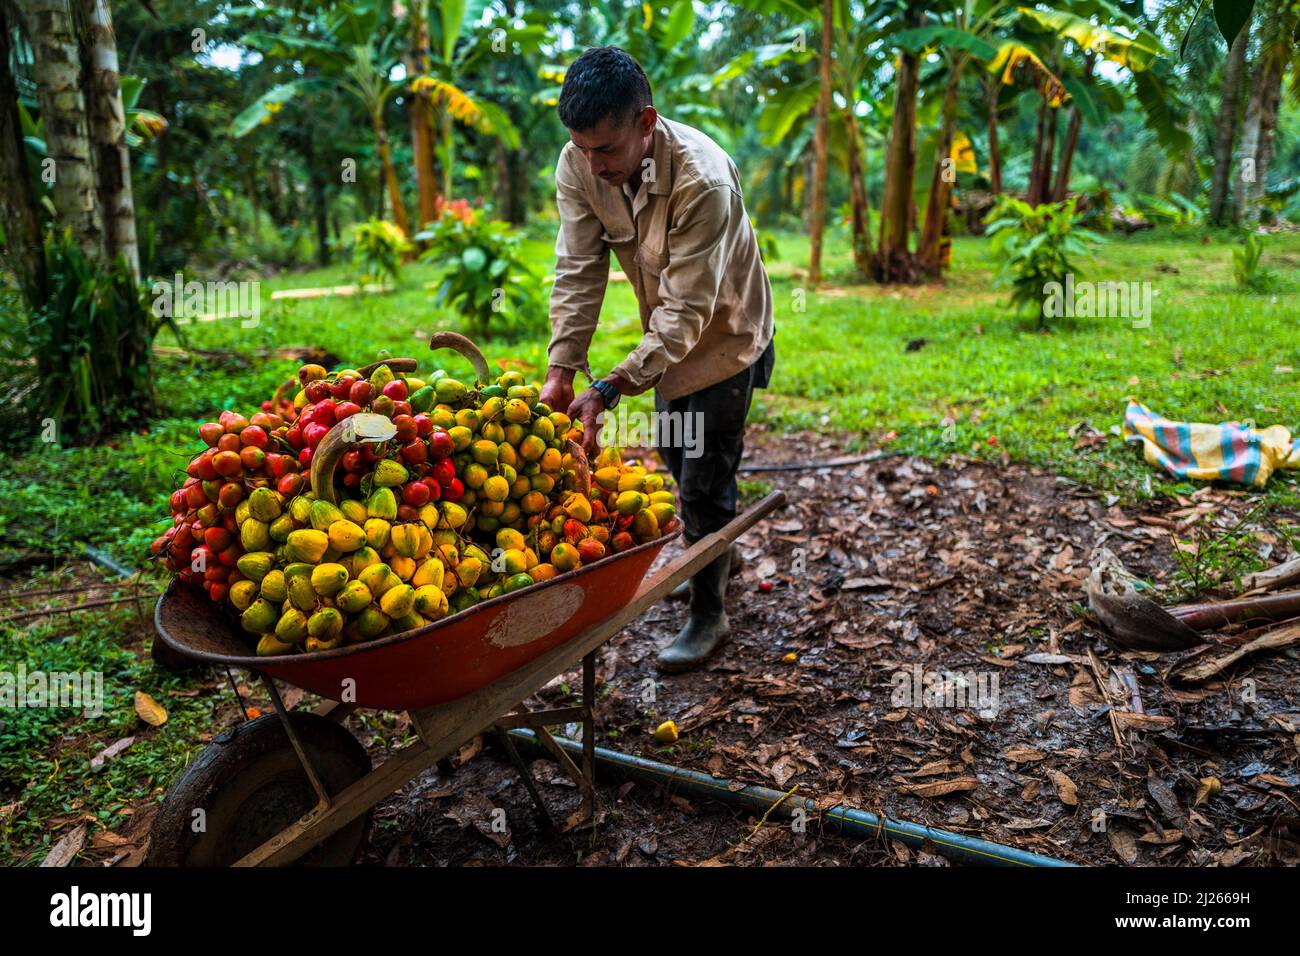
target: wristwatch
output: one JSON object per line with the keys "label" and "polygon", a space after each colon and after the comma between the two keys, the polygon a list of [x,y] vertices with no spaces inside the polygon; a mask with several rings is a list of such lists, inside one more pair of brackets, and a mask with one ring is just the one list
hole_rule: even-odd
{"label": "wristwatch", "polygon": [[602,380],[596,380],[592,382],[591,388],[599,392],[602,397],[605,409],[611,409],[615,407],[621,397],[621,393],[612,383]]}

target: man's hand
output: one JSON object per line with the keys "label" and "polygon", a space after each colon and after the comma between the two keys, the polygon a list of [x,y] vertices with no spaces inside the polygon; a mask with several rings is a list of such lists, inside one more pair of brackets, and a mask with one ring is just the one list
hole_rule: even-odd
{"label": "man's hand", "polygon": [[595,456],[599,451],[599,427],[597,423],[597,417],[605,412],[604,398],[595,389],[588,389],[571,402],[568,408],[568,414],[574,421],[581,420],[583,424],[583,434],[582,445],[589,458]]}
{"label": "man's hand", "polygon": [[550,367],[547,372],[543,386],[538,400],[555,411],[567,412],[574,399],[573,381],[575,373],[573,369],[558,367]]}

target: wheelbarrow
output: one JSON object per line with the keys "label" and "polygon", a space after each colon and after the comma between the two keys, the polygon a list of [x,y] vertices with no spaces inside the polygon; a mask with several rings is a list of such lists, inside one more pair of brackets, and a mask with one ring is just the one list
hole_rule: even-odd
{"label": "wheelbarrow", "polygon": [[[148,862],[153,865],[346,865],[355,861],[365,844],[372,807],[482,732],[495,731],[546,825],[555,825],[506,729],[530,727],[582,791],[582,804],[571,824],[590,818],[595,808],[594,652],[721,553],[749,528],[786,501],[783,492],[770,493],[721,530],[701,539],[647,578],[657,554],[680,530],[520,591],[496,597],[425,627],[332,651],[274,657],[253,657],[238,624],[199,592],[174,580],[157,603],[155,621],[161,642],[180,655],[217,666],[246,668],[261,680],[276,712],[246,721],[214,738],[169,789],[152,829]],[[419,739],[376,767],[342,722],[357,707],[406,711]],[[581,705],[529,712],[522,702],[580,661],[584,670]],[[578,768],[545,728],[578,721],[582,723],[582,768]],[[313,692],[326,700],[312,712],[288,710],[276,685],[277,679]]]}

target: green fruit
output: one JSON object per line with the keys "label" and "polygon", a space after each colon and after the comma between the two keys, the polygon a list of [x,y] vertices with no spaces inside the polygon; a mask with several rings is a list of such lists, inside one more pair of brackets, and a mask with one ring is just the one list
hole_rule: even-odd
{"label": "green fruit", "polygon": [[414,611],[412,611],[400,618],[394,619],[395,630],[399,633],[419,628],[430,622]]}
{"label": "green fruit", "polygon": [[295,649],[294,644],[282,642],[273,634],[263,634],[259,640],[256,650],[256,656],[278,656],[292,653]]}
{"label": "green fruit", "polygon": [[502,589],[503,593],[507,593],[527,587],[534,583],[532,577],[526,573],[517,573],[508,578],[503,582]]}
{"label": "green fruit", "polygon": [[294,562],[289,564],[284,569],[284,573],[287,580],[297,575],[310,575],[314,565],[303,562]]}
{"label": "green fruit", "polygon": [[441,378],[434,384],[435,392],[438,403],[453,404],[463,399],[467,393],[467,387],[459,381],[449,378]]}
{"label": "green fruit", "polygon": [[345,612],[351,614],[361,613],[373,600],[371,593],[364,583],[359,580],[353,580],[346,584],[336,597],[336,604]]}
{"label": "green fruit", "polygon": [[410,585],[403,583],[387,589],[379,598],[380,609],[391,618],[399,618],[412,611],[414,604],[414,590]]}
{"label": "green fruit", "polygon": [[310,576],[300,574],[289,577],[288,586],[288,600],[291,605],[305,612],[313,610],[317,604],[317,595],[311,584]]}
{"label": "green fruit", "polygon": [[278,569],[273,569],[262,578],[260,591],[261,596],[274,603],[279,604],[284,602],[287,597],[287,584],[284,572]]}
{"label": "green fruit", "polygon": [[430,385],[425,385],[412,394],[408,399],[414,413],[418,414],[427,411],[435,402],[435,388]]}
{"label": "green fruit", "polygon": [[358,525],[362,524],[368,516],[366,506],[363,502],[352,499],[346,499],[338,505],[344,518]]}
{"label": "green fruit", "polygon": [[358,633],[367,638],[372,638],[382,633],[389,625],[389,619],[376,607],[372,605],[361,612],[356,622]]}
{"label": "green fruit", "polygon": [[480,439],[471,445],[471,453],[475,461],[486,466],[495,466],[498,460],[499,450],[497,442],[486,439]]}
{"label": "green fruit", "polygon": [[[260,551],[243,554],[237,561],[237,568],[244,577],[256,582],[260,582],[272,568],[275,562],[275,556],[269,552]],[[256,633],[261,633],[270,628],[265,628]]]}
{"label": "green fruit", "polygon": [[295,523],[292,517],[287,514],[283,514],[271,523],[269,529],[269,533],[271,540],[278,543],[282,543],[286,541],[289,535],[295,528]]}
{"label": "green fruit", "polygon": [[263,634],[271,630],[275,625],[278,615],[277,609],[268,601],[259,597],[241,614],[241,624],[246,631],[256,634]]}
{"label": "green fruit", "polygon": [[308,619],[307,628],[309,635],[323,641],[330,641],[342,635],[344,620],[338,609],[327,607],[317,611]]}
{"label": "green fruit", "polygon": [[336,594],[348,582],[348,571],[341,564],[333,563],[324,563],[314,567],[309,580],[313,589],[318,595],[326,597]]}
{"label": "green fruit", "polygon": [[477,589],[473,587],[467,587],[455,593],[450,600],[450,606],[454,611],[459,612],[464,610],[480,602],[481,597]]}
{"label": "green fruit", "polygon": [[279,496],[275,491],[268,487],[262,487],[254,490],[249,497],[249,511],[252,516],[260,521],[268,523],[281,516],[282,508]]}
{"label": "green fruit", "polygon": [[308,523],[310,516],[310,511],[313,500],[305,495],[299,495],[292,499],[289,506],[289,514],[297,524],[303,525]]}
{"label": "green fruit", "polygon": [[240,526],[240,544],[246,552],[257,552],[269,549],[271,542],[268,523],[249,516]]}
{"label": "green fruit", "polygon": [[375,393],[382,392],[383,387],[395,380],[395,375],[387,364],[382,364],[373,371],[369,380],[374,389]]}
{"label": "green fruit", "polygon": [[308,618],[302,611],[295,607],[290,606],[284,611],[275,627],[275,635],[279,640],[289,644],[298,644],[308,635]]}
{"label": "green fruit", "polygon": [[396,518],[397,510],[397,504],[394,492],[388,487],[377,487],[367,499],[366,505],[367,513],[370,518],[380,518],[391,521]]}
{"label": "green fruit", "polygon": [[312,527],[318,531],[326,531],[333,522],[343,519],[343,515],[340,509],[333,504],[322,500],[317,500],[311,504],[309,519]]}
{"label": "green fruit", "polygon": [[405,483],[408,478],[408,473],[406,468],[392,459],[384,459],[377,464],[372,476],[375,485],[384,488],[391,488]]}

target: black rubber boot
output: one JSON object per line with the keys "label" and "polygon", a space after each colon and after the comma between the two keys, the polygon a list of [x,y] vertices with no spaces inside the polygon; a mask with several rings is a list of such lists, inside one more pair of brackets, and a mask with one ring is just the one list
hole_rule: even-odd
{"label": "black rubber boot", "polygon": [[[731,561],[728,577],[734,577],[744,569],[744,560],[737,545],[732,544],[730,549]],[[686,601],[690,599],[692,579],[688,579],[669,592],[668,599],[676,601]]]}
{"label": "black rubber boot", "polygon": [[674,673],[690,670],[705,662],[727,639],[730,632],[724,604],[725,594],[732,554],[730,549],[694,575],[688,622],[670,645],[660,652],[657,658],[659,670]]}

